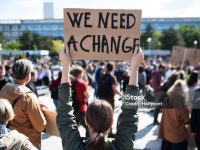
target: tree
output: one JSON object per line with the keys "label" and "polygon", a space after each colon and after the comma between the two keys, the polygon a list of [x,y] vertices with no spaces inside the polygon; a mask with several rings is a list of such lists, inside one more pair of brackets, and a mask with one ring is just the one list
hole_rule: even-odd
{"label": "tree", "polygon": [[40,36],[39,38],[39,42],[38,43],[34,43],[36,44],[38,49],[41,49],[48,50],[52,51],[53,47],[53,42],[51,37],[47,36]]}
{"label": "tree", "polygon": [[21,45],[19,41],[14,41],[16,40],[12,41],[9,41],[5,43],[4,48],[6,50],[19,50],[21,46]]}
{"label": "tree", "polygon": [[21,44],[21,49],[24,50],[29,50],[34,49],[34,43],[33,45],[34,40],[33,33],[30,31],[25,31],[22,35],[19,40]]}
{"label": "tree", "polygon": [[144,49],[158,49],[160,46],[159,40],[161,33],[158,31],[157,31],[153,28],[151,24],[147,24],[146,29],[146,31],[141,34],[141,47]]}
{"label": "tree", "polygon": [[4,35],[2,35],[4,34],[0,32],[0,43],[3,44],[5,39]]}
{"label": "tree", "polygon": [[184,25],[186,26],[181,26],[178,30],[181,34],[184,40],[186,48],[187,47],[195,47],[194,42],[196,39],[197,43],[196,47],[199,48],[200,48],[200,33],[199,29],[195,26],[190,26]]}
{"label": "tree", "polygon": [[185,44],[183,38],[179,32],[173,28],[171,28],[164,30],[162,33],[162,35],[160,39],[161,45],[161,49],[167,49],[172,50],[172,47],[176,45],[179,46],[184,46]]}
{"label": "tree", "polygon": [[29,31],[25,31],[27,32],[24,32],[20,38],[21,48],[23,50],[43,49],[48,50],[52,50],[53,46],[52,38],[48,36],[42,36],[36,33],[33,33]]}
{"label": "tree", "polygon": [[61,48],[62,48],[63,44],[63,40],[53,40],[53,52],[57,54],[59,53]]}

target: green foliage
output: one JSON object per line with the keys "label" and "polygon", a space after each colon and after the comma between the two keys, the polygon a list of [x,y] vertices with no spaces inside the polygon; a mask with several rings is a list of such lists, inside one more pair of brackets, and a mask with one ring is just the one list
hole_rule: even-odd
{"label": "green foliage", "polygon": [[180,32],[185,42],[185,46],[188,47],[195,47],[194,42],[196,39],[197,43],[196,47],[199,48],[200,48],[200,30],[195,26],[190,26],[184,25],[186,26],[181,26],[178,30],[178,32]]}
{"label": "green foliage", "polygon": [[64,43],[63,40],[53,40],[53,52],[57,54],[61,51],[60,50],[62,47]]}
{"label": "green foliage", "polygon": [[182,36],[178,31],[173,28],[171,28],[164,30],[162,33],[162,35],[160,39],[161,45],[161,49],[167,49],[172,50],[172,47],[176,45],[180,46],[184,46],[185,44]]}
{"label": "green foliage", "polygon": [[[146,31],[141,34],[141,47],[144,49],[167,49],[171,50],[173,46],[184,46],[192,48],[196,46],[198,48],[200,48],[200,31],[198,27],[194,26],[186,26],[188,25],[180,26],[182,27],[176,29],[172,28],[167,29],[162,32],[157,31],[153,28],[151,24],[147,24],[146,29]],[[194,41],[197,41],[197,45],[194,44]],[[151,39],[149,41],[149,43],[147,39]]]}
{"label": "green foliage", "polygon": [[4,35],[2,35],[4,34],[0,32],[0,42],[2,45],[5,39]]}
{"label": "green foliage", "polygon": [[47,36],[42,36],[36,33],[33,33],[29,31],[25,31],[27,32],[24,32],[20,38],[21,46],[22,44],[21,49],[24,50],[30,50],[37,49],[50,50],[50,52],[53,48],[53,42],[51,37]]}
{"label": "green foliage", "polygon": [[159,39],[161,35],[161,33],[160,32],[155,30],[152,26],[151,24],[148,24],[146,28],[146,32],[143,32],[141,35],[141,47],[144,49],[158,49],[160,45],[159,40]]}
{"label": "green foliage", "polygon": [[34,41],[33,33],[29,31],[25,31],[20,38],[20,40],[19,38],[21,45],[22,43],[21,48],[23,50],[28,50],[33,49]]}
{"label": "green foliage", "polygon": [[52,51],[53,47],[53,42],[51,37],[46,36],[43,36],[39,37],[39,42],[34,44],[37,44],[37,48],[43,50],[41,49],[45,50],[49,50]]}
{"label": "green foliage", "polygon": [[[146,27],[146,31],[141,34],[141,47],[144,49],[167,49],[171,50],[173,46],[177,45],[178,46],[195,47],[200,48],[200,31],[198,27],[194,26],[188,26],[184,25],[179,28],[175,29],[171,28],[167,29],[162,32],[156,31],[150,23]],[[63,41],[62,37],[53,38],[48,36],[42,36],[36,33],[34,33],[30,31],[25,31],[19,39],[18,41],[7,41],[6,43],[5,37],[1,32],[0,35],[0,42],[2,45],[3,49],[11,49],[15,50],[19,49],[24,50],[43,50],[49,50],[51,54],[58,54],[60,50],[63,45]],[[194,41],[197,41],[197,45],[194,45]]]}
{"label": "green foliage", "polygon": [[4,48],[6,50],[20,50],[21,44],[19,41],[14,41],[16,40],[12,41],[9,41],[5,43]]}

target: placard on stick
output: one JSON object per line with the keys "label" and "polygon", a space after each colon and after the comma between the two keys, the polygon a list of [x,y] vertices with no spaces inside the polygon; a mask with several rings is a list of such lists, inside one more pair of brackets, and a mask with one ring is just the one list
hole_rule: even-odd
{"label": "placard on stick", "polygon": [[142,11],[140,10],[134,10],[96,9],[80,9],[64,8],[64,38],[66,47],[70,50],[72,60],[130,60],[135,49],[136,45],[138,45],[140,40],[141,15]]}
{"label": "placard on stick", "polygon": [[188,63],[191,65],[197,66],[200,62],[200,49],[190,48],[182,47],[174,46],[173,49],[171,57],[171,63],[175,65],[179,65],[183,64]]}

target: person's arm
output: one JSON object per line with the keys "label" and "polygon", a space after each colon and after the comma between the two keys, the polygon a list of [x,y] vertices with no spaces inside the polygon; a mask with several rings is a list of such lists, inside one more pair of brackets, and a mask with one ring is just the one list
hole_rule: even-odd
{"label": "person's arm", "polygon": [[63,67],[62,72],[61,84],[59,87],[59,95],[60,105],[58,105],[57,114],[57,118],[56,118],[58,130],[59,130],[60,136],[62,140],[63,149],[66,150],[81,150],[83,149],[83,145],[77,126],[73,112],[73,108],[72,107],[69,103],[70,97],[71,99],[70,92],[70,83],[69,85],[70,80],[69,76],[71,59],[70,58],[68,50],[65,52],[64,48],[60,53],[60,57],[61,63]]}
{"label": "person's arm", "polygon": [[115,84],[113,84],[112,87],[113,91],[117,94],[121,96],[122,96],[121,92],[117,89],[117,85]]}
{"label": "person's arm", "polygon": [[84,100],[87,104],[89,97],[89,92],[88,91],[84,91],[84,93],[83,93],[85,98]]}
{"label": "person's arm", "polygon": [[132,103],[133,105],[135,101],[136,100],[127,98],[132,95],[132,96],[136,96],[139,95],[138,89],[137,84],[138,86],[138,68],[141,63],[142,62],[144,57],[142,52],[141,49],[140,49],[137,54],[136,50],[132,57],[131,64],[131,71],[130,75],[129,84],[127,87],[125,94],[123,97],[122,102],[123,102],[122,107],[122,112],[119,119],[120,120],[118,124],[116,136],[115,140],[112,142],[111,147],[114,149],[122,150],[126,149],[130,150],[134,148],[133,142],[135,139],[135,135],[137,131],[137,123],[138,119],[137,114],[137,106],[131,106]]}
{"label": "person's arm", "polygon": [[26,112],[30,120],[33,127],[37,132],[41,132],[45,129],[46,125],[46,120],[42,111],[41,107],[39,103],[39,101],[36,95],[31,93],[32,94],[27,94],[27,102],[28,102],[26,106]]}

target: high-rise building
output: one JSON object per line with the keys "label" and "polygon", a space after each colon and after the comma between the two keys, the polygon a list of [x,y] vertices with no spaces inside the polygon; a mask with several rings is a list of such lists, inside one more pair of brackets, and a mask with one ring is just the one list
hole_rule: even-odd
{"label": "high-rise building", "polygon": [[53,3],[54,2],[44,2],[43,8],[44,14],[44,19],[53,19],[54,12]]}

